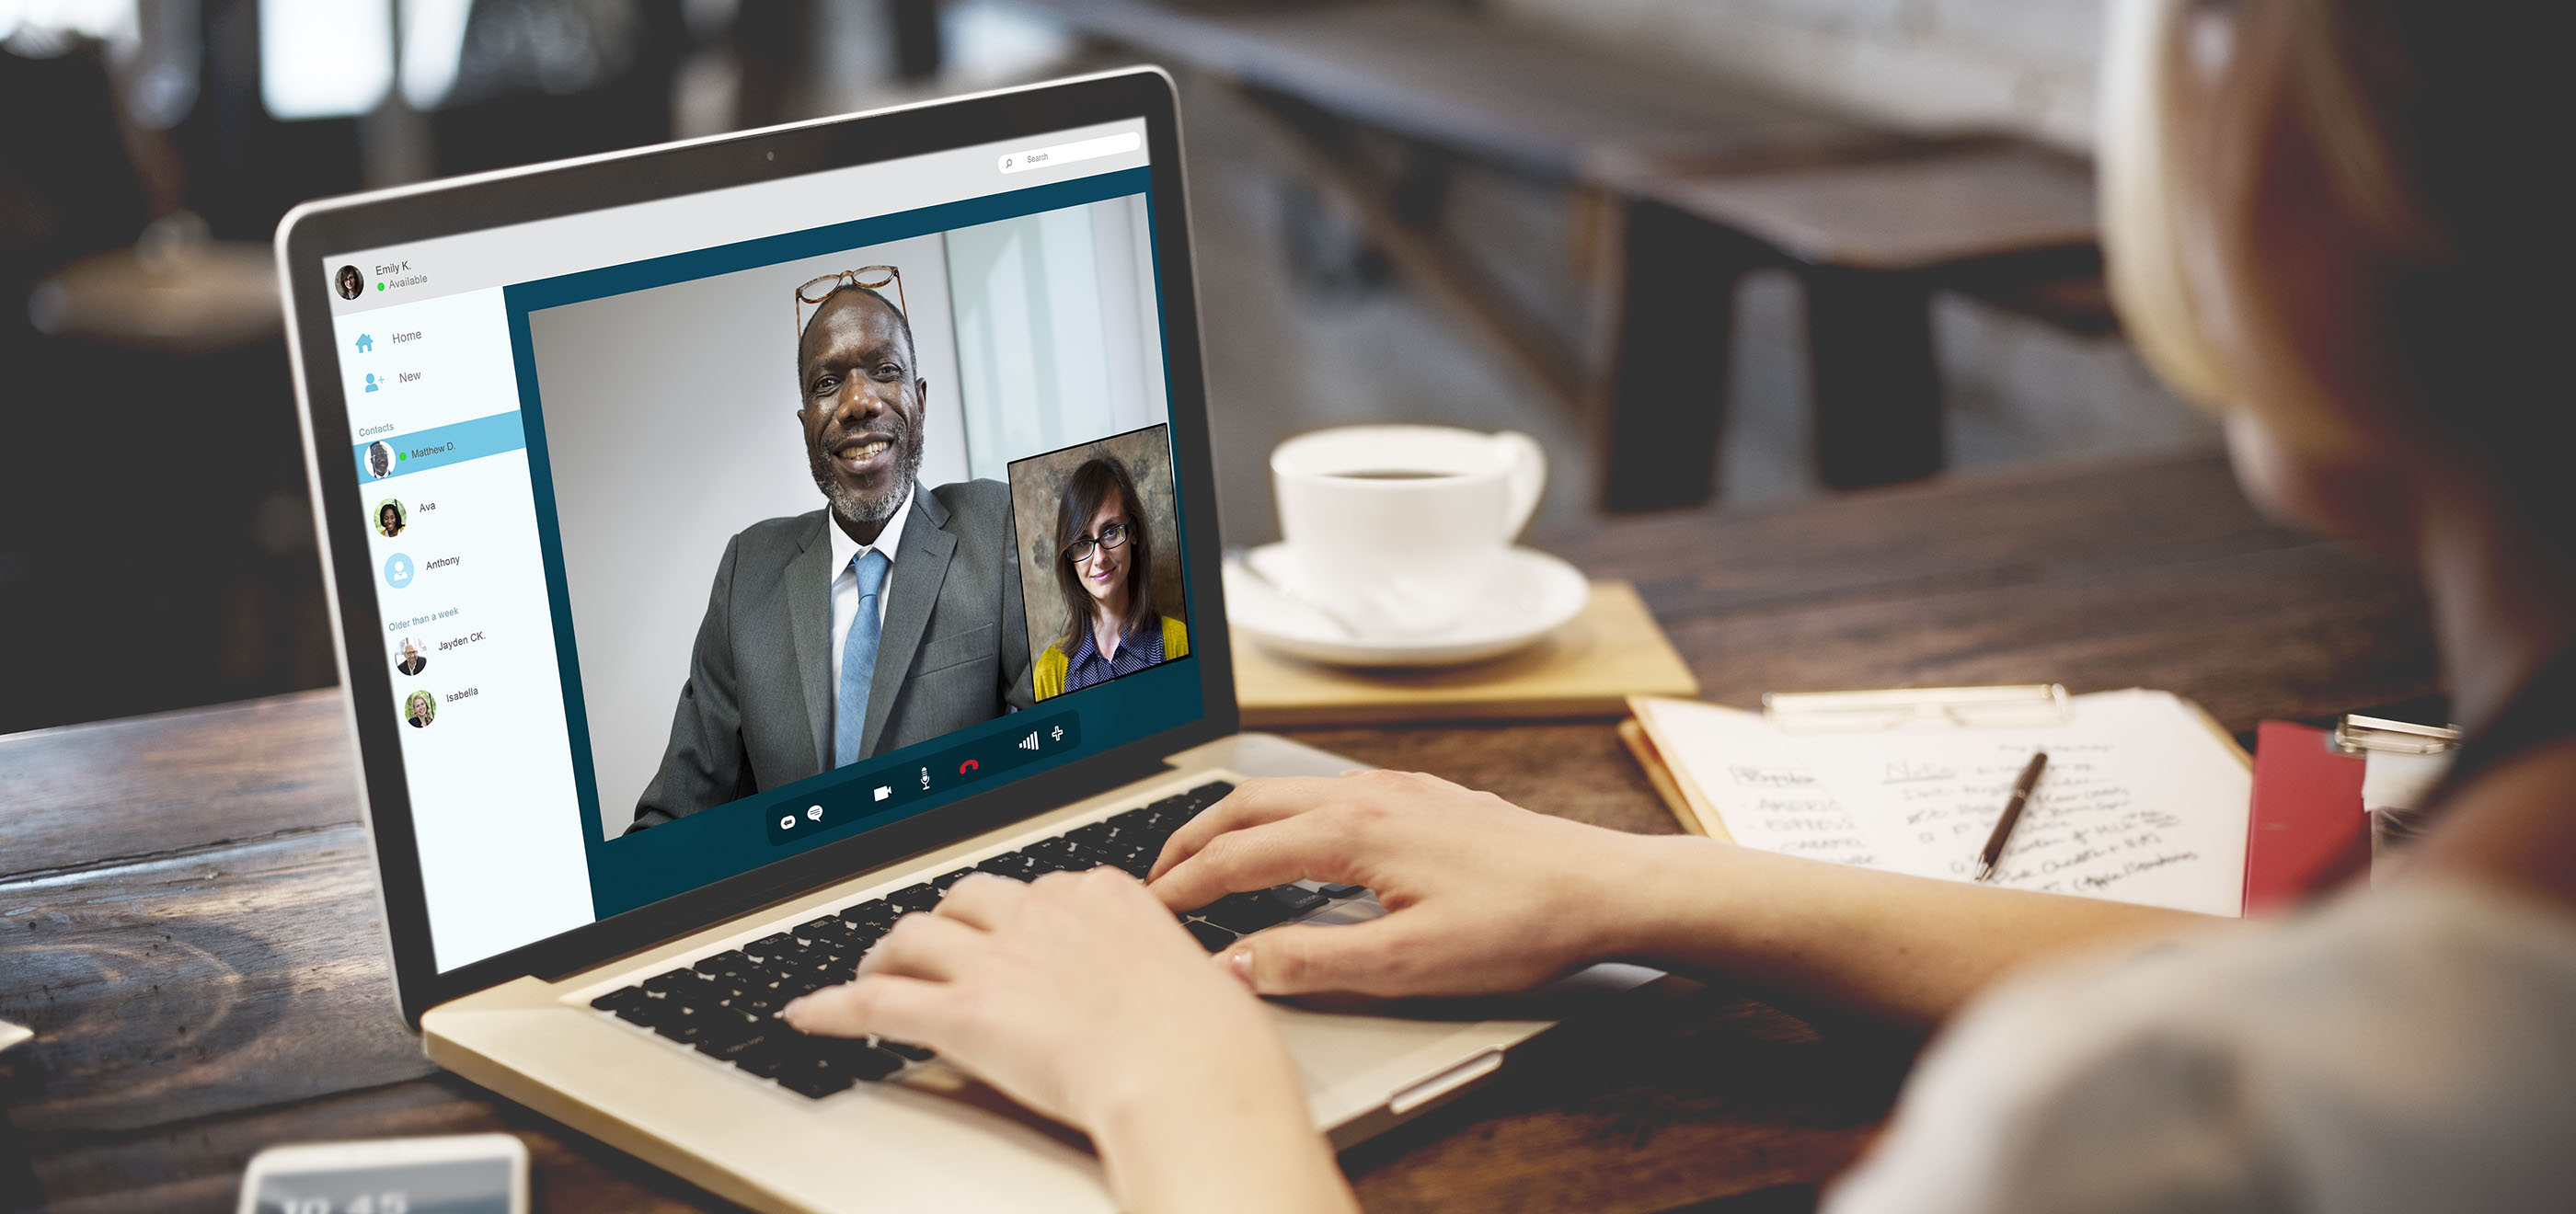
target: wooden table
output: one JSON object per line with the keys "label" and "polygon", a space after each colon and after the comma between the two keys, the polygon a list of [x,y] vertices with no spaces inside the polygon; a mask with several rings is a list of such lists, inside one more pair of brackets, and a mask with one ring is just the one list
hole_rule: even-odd
{"label": "wooden table", "polygon": [[[260,1146],[300,1139],[509,1129],[534,1149],[542,1211],[721,1209],[707,1194],[432,1069],[398,1020],[388,990],[338,693],[323,691],[0,738],[0,1017],[33,1025],[38,1039],[0,1058],[0,1206],[66,1210],[229,1210],[241,1165]],[[1634,580],[1716,700],[1747,704],[1764,689],[2062,680],[2077,692],[2142,684],[2185,692],[2238,732],[2264,717],[2314,717],[2430,693],[2433,675],[2422,603],[2406,578],[2258,521],[2237,494],[2219,457],[2203,454],[1973,476],[1754,513],[1675,515],[1592,524],[1539,538],[1596,574]],[[1344,1156],[1372,1210],[1654,1210],[1701,1203],[1740,1212],[1803,1208],[1886,1114],[1910,1047],[1816,1013],[1802,1019],[1720,984],[1678,1001],[1638,1005],[1630,1022],[1555,1033],[1486,1090]],[[1571,818],[1645,832],[1675,827],[1603,721],[1494,727],[1312,730],[1301,738],[1375,763],[1436,771]]]}

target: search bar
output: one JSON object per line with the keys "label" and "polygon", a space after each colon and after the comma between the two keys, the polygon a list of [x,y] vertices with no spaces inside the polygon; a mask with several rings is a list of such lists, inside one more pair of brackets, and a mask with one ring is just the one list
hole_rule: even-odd
{"label": "search bar", "polygon": [[1133,131],[1020,152],[1006,153],[999,158],[999,170],[1004,173],[1022,172],[1108,156],[1135,152],[1141,145],[1140,136]]}

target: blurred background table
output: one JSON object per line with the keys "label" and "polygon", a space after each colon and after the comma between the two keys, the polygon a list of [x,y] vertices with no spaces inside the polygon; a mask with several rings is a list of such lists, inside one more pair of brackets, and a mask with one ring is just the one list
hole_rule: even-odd
{"label": "blurred background table", "polygon": [[[534,1149],[538,1208],[555,1213],[728,1208],[720,1200],[433,1069],[400,1023],[388,989],[339,693],[319,691],[0,737],[0,1017],[33,1025],[38,1038],[0,1059],[0,1206],[68,1211],[228,1211],[242,1165],[259,1147],[292,1140],[507,1129]],[[2262,718],[2312,718],[2424,696],[2435,689],[2423,607],[2409,579],[2258,519],[2213,451],[1985,473],[1775,508],[1552,526],[1538,541],[1598,576],[1633,580],[1715,701],[1750,704],[1763,690],[2058,680],[2079,692],[2146,684],[2184,693],[2240,734]],[[1673,1001],[1641,1002],[1620,1024],[1575,1026],[1544,1040],[1488,1088],[1343,1156],[1371,1210],[1784,1210],[1810,1207],[1818,1184],[1853,1159],[1888,1111],[1913,1043],[1719,985]],[[1605,721],[1480,727],[1308,730],[1298,737],[1371,763],[1432,771],[1568,817],[1638,832],[1677,829]]]}
{"label": "blurred background table", "polygon": [[0,731],[15,731],[325,688],[337,678],[268,251],[278,218],[304,198],[793,121],[1154,59],[1179,80],[1224,541],[1240,547],[1277,539],[1265,458],[1285,436],[1343,422],[1405,421],[1529,432],[1552,452],[1545,524],[1577,528],[1600,509],[1767,505],[1930,472],[2158,450],[2212,439],[2215,426],[2155,383],[2106,318],[2083,214],[2104,0],[1892,4],[1878,0],[824,0],[76,0],[0,3],[0,113],[43,116],[0,126],[0,364],[10,368],[10,441],[0,444],[0,635],[42,642],[0,647]]}

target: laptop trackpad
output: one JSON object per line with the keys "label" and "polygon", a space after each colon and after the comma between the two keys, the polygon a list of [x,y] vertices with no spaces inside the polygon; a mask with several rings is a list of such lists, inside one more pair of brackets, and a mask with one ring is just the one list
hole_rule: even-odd
{"label": "laptop trackpad", "polygon": [[[1630,965],[1604,963],[1530,991],[1486,996],[1389,1000],[1349,995],[1322,995],[1270,1000],[1273,1017],[1304,1080],[1319,1125],[1330,1127],[1367,1112],[1420,1081],[1534,1036],[1552,1025],[1662,976],[1658,971]],[[1313,925],[1354,924],[1385,914],[1371,897],[1336,904],[1300,922]]]}

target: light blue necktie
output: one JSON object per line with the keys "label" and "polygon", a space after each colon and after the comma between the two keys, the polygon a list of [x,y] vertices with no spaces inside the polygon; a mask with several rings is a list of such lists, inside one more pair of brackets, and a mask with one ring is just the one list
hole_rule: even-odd
{"label": "light blue necktie", "polygon": [[891,563],[882,552],[871,550],[853,556],[852,567],[857,580],[858,606],[845,643],[835,721],[834,767],[843,766],[859,760],[882,624],[876,602]]}

